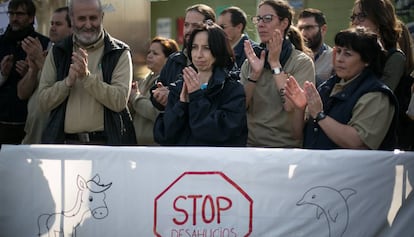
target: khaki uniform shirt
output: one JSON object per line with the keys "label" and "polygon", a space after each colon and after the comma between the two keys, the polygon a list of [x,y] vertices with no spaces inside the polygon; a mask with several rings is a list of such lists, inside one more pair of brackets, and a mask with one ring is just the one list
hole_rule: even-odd
{"label": "khaki uniform shirt", "polygon": [[151,73],[143,80],[138,80],[138,86],[140,93],[136,94],[133,98],[131,103],[132,111],[134,112],[133,117],[133,121],[138,144],[141,145],[157,145],[154,140],[153,131],[154,124],[159,112],[152,104],[150,97],[150,91],[153,86],[159,75],[155,76]]}
{"label": "khaki uniform shirt", "polygon": [[[353,109],[351,118],[348,125],[356,129],[361,140],[371,149],[378,149],[386,135],[392,121],[395,110],[395,107],[391,103],[388,96],[381,92],[372,92],[364,95],[358,100]],[[338,93],[343,90],[344,87],[349,84],[352,80],[345,82],[342,80],[335,85],[331,93],[333,95]]]}
{"label": "khaki uniform shirt", "polygon": [[[292,124],[290,120],[290,114],[283,109],[283,105],[280,93],[276,86],[271,70],[264,68],[261,77],[256,84],[250,105],[247,111],[248,133],[248,146],[261,147],[276,147],[285,148],[302,146],[302,141],[294,139],[292,135]],[[313,60],[303,52],[293,49],[292,53],[283,68],[286,73],[293,75],[301,87],[306,80],[315,83],[315,72]],[[240,77],[243,84],[248,83],[247,78],[249,75],[250,66],[247,59],[242,66]]]}
{"label": "khaki uniform shirt", "polygon": [[24,130],[26,134],[23,140],[22,139],[22,144],[40,144],[43,131],[46,126],[47,121],[49,114],[48,112],[44,112],[40,110],[38,102],[39,88],[36,88],[28,102],[28,113]]}

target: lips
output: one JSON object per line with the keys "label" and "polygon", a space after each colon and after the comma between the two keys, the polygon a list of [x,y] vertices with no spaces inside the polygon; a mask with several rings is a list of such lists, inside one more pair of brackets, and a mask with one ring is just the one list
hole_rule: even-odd
{"label": "lips", "polygon": [[341,66],[336,66],[335,69],[335,71],[341,71],[346,70],[346,68]]}
{"label": "lips", "polygon": [[267,32],[258,32],[259,36],[260,37],[262,41],[267,39],[269,37],[269,33]]}
{"label": "lips", "polygon": [[340,77],[343,77],[346,73],[347,75],[346,70],[348,70],[344,67],[339,67],[337,65],[334,69],[336,74]]}
{"label": "lips", "polygon": [[154,62],[152,61],[148,61],[147,59],[147,67],[153,68],[152,67],[154,66]]}
{"label": "lips", "polygon": [[204,62],[194,62],[194,65],[197,67],[201,67],[207,64]]}

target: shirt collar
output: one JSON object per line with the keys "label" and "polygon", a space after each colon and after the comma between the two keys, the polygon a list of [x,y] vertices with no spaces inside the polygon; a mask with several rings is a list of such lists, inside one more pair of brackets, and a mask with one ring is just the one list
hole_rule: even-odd
{"label": "shirt collar", "polygon": [[241,35],[238,41],[233,44],[232,47],[233,48],[235,48],[243,38],[245,35],[246,34],[241,34]]}
{"label": "shirt collar", "polygon": [[342,79],[337,83],[335,85],[330,95],[332,96],[344,90],[345,87],[346,89],[346,85],[347,86],[354,80],[358,77],[359,77],[360,74],[357,75],[351,79],[346,81]]}
{"label": "shirt collar", "polygon": [[322,53],[326,50],[327,50],[327,47],[325,43],[323,43],[321,47],[320,47],[318,51],[315,55],[315,57],[314,55],[315,61],[316,61]]}

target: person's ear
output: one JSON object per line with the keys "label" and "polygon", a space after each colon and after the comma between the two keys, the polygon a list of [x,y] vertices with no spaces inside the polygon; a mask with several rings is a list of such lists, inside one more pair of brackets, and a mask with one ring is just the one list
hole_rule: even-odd
{"label": "person's ear", "polygon": [[239,33],[240,31],[242,35],[244,32],[242,32],[243,26],[243,25],[244,24],[240,23],[239,24],[235,26],[238,30]]}
{"label": "person's ear", "polygon": [[288,18],[284,18],[284,19],[280,21],[280,23],[282,27],[283,31],[282,33],[286,32],[288,27],[289,27],[289,22]]}
{"label": "person's ear", "polygon": [[327,25],[325,24],[320,27],[322,35],[322,36],[326,36],[325,35],[327,31]]}

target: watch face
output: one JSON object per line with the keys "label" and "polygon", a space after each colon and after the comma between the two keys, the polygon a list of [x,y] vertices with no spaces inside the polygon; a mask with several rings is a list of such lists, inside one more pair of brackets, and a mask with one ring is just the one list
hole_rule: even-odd
{"label": "watch face", "polygon": [[272,70],[272,74],[276,74],[276,75],[281,73],[281,69],[279,68],[273,68]]}
{"label": "watch face", "polygon": [[326,113],[325,115],[324,111],[319,112],[316,116],[315,121],[318,122],[326,118]]}

